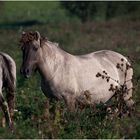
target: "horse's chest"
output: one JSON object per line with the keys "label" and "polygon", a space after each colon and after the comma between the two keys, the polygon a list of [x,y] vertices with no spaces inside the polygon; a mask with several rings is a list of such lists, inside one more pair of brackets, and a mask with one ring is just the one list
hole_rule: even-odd
{"label": "horse's chest", "polygon": [[45,81],[42,80],[41,83],[41,88],[43,92],[45,95],[46,96],[50,98],[53,98],[53,92],[50,86],[49,82]]}
{"label": "horse's chest", "polygon": [[43,92],[45,95],[46,96],[50,98],[62,99],[60,98],[62,98],[60,94],[55,90],[57,89],[53,87],[55,86],[51,86],[53,85],[49,82],[47,81],[43,81],[42,79],[41,84],[41,88]]}

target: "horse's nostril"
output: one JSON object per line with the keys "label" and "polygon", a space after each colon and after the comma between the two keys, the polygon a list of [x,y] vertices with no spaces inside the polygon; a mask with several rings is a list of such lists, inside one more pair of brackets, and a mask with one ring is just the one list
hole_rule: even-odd
{"label": "horse's nostril", "polygon": [[27,74],[29,74],[29,69],[26,69],[25,72]]}

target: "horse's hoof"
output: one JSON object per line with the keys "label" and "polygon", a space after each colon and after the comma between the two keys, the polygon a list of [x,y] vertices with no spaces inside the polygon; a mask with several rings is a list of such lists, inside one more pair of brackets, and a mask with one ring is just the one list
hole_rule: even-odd
{"label": "horse's hoof", "polygon": [[9,124],[10,131],[13,133],[14,131],[14,123],[13,122]]}

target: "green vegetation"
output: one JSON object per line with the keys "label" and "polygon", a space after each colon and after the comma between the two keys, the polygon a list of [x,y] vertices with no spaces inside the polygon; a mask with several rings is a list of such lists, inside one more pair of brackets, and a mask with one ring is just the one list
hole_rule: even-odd
{"label": "green vegetation", "polygon": [[62,5],[67,9],[72,16],[75,15],[79,17],[82,21],[83,22],[85,22],[89,20],[94,20],[92,19],[99,21],[103,20],[107,20],[115,17],[119,18],[118,17],[127,19],[128,17],[131,18],[138,18],[139,17],[139,13],[140,9],[139,2],[131,2],[131,3],[127,1],[120,2],[106,1],[100,1],[96,2],[88,1],[90,2],[84,1],[80,2],[80,3],[77,1],[71,1],[69,2],[65,1],[61,1]]}
{"label": "green vegetation", "polygon": [[134,93],[134,98],[136,102],[136,112],[130,117],[119,118],[115,117],[112,121],[111,118],[106,118],[106,113],[101,106],[97,107],[101,110],[97,112],[90,107],[83,110],[79,110],[73,114],[68,112],[63,102],[58,103],[55,101],[50,104],[50,114],[48,111],[47,106],[47,99],[42,92],[40,88],[40,78],[38,74],[34,74],[29,80],[24,79],[19,73],[22,57],[19,44],[20,35],[23,30],[37,30],[52,41],[58,42],[61,48],[72,54],[83,54],[103,49],[108,49],[116,51],[126,56],[131,56],[129,57],[135,60],[133,65],[135,74],[134,77],[140,76],[140,38],[140,33],[139,29],[140,25],[140,20],[137,16],[138,14],[135,10],[135,13],[122,17],[114,16],[108,20],[93,20],[101,18],[101,14],[96,14],[96,18],[90,19],[83,23],[80,18],[74,13],[69,15],[64,6],[59,2],[0,2],[0,11],[1,15],[0,22],[0,51],[6,52],[15,59],[17,66],[17,81],[16,104],[16,109],[19,111],[15,113],[15,133],[10,133],[8,128],[4,128],[0,127],[0,138],[140,138],[140,120],[139,122],[140,106],[139,102],[140,98],[139,84],[138,84]]}

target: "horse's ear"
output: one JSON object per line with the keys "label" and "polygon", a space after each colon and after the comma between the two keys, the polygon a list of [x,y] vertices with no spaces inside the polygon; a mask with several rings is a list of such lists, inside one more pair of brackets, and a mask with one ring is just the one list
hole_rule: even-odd
{"label": "horse's ear", "polygon": [[22,34],[23,35],[25,35],[27,33],[23,31]]}
{"label": "horse's ear", "polygon": [[41,37],[39,32],[37,31],[35,31],[35,38],[37,41],[40,40]]}

